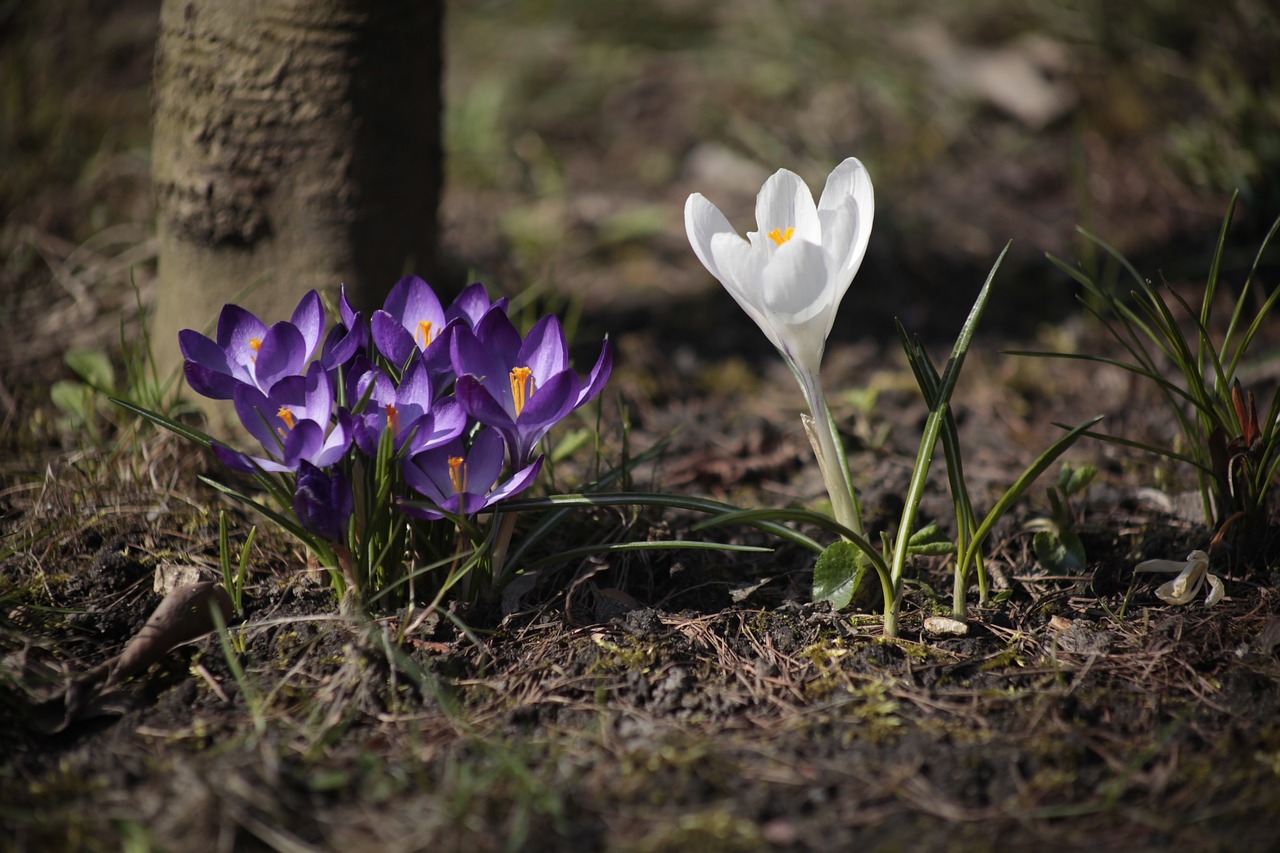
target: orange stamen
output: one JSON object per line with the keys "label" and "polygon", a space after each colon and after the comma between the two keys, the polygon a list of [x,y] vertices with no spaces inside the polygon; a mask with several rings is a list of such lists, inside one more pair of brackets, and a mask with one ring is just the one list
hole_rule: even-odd
{"label": "orange stamen", "polygon": [[254,356],[251,356],[252,360],[256,362],[256,354],[260,350],[262,343],[262,338],[251,338],[248,343],[251,349],[255,354]]}
{"label": "orange stamen", "polygon": [[463,457],[451,457],[448,459],[449,473],[451,483],[456,493],[461,494],[465,492],[467,475],[465,463]]}
{"label": "orange stamen", "polygon": [[393,404],[387,403],[384,407],[387,425],[390,429],[393,435],[398,435],[400,430],[399,417],[399,413]]}
{"label": "orange stamen", "polygon": [[415,335],[415,343],[420,335],[421,340],[421,346],[425,349],[429,344],[431,340],[432,322],[425,320],[420,320],[417,325],[417,332]]}
{"label": "orange stamen", "polygon": [[780,229],[774,229],[766,235],[779,246],[790,240],[793,236],[795,231],[794,227],[789,227],[784,232]]}
{"label": "orange stamen", "polygon": [[519,416],[533,391],[532,369],[526,366],[513,368],[510,373],[510,382],[515,413]]}
{"label": "orange stamen", "polygon": [[278,418],[284,422],[286,428],[278,430],[282,437],[287,435],[288,431],[291,431],[296,426],[296,418],[292,411],[287,407],[281,406],[276,413]]}

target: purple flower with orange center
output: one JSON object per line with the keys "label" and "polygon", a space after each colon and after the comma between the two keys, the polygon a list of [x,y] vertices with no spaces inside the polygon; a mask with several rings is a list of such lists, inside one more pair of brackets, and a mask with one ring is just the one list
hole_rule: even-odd
{"label": "purple flower with orange center", "polygon": [[458,326],[452,337],[452,361],[459,378],[454,391],[465,412],[480,422],[497,429],[506,442],[513,467],[527,465],[538,444],[554,424],[598,394],[611,373],[612,357],[607,337],[593,369],[584,381],[569,367],[568,348],[561,327],[554,315],[544,316],[523,340],[505,313],[494,311],[487,313],[472,331]]}
{"label": "purple flower with orange center", "polygon": [[447,322],[441,303],[431,287],[419,276],[407,276],[399,281],[392,289],[385,300],[383,308],[373,312],[370,323],[373,341],[378,350],[391,364],[396,371],[403,369],[415,352],[422,352],[432,364],[436,358],[447,364],[447,341],[441,338]]}
{"label": "purple flower with orange center", "polygon": [[234,401],[238,416],[244,428],[260,442],[268,453],[268,457],[251,457],[215,444],[214,451],[223,462],[231,467],[248,473],[297,471],[303,461],[321,468],[337,463],[345,454],[352,442],[351,416],[344,410],[337,411],[335,424],[333,387],[329,375],[317,361],[311,365],[305,376],[286,377],[275,384],[269,394],[264,394],[256,388],[243,384],[236,389]]}
{"label": "purple flower with orange center", "polygon": [[466,415],[454,397],[433,400],[432,382],[423,357],[414,357],[397,388],[385,372],[372,367],[356,382],[355,399],[367,399],[367,409],[356,417],[354,440],[358,447],[370,457],[376,456],[382,434],[389,430],[392,435],[396,452],[417,453],[446,442],[461,435],[467,424]]}
{"label": "purple flower with orange center", "polygon": [[300,376],[319,345],[325,322],[324,310],[317,293],[313,290],[304,295],[289,321],[280,321],[268,327],[252,313],[234,304],[225,305],[220,315],[215,341],[190,328],[179,333],[179,344],[184,357],[184,373],[191,388],[201,395],[215,399],[233,399],[238,387],[246,385],[268,394],[276,383],[290,376]]}
{"label": "purple flower with orange center", "polygon": [[468,451],[459,437],[445,444],[418,454],[405,461],[402,468],[406,482],[431,503],[430,507],[412,503],[402,504],[407,515],[430,520],[440,519],[447,515],[470,516],[528,487],[536,477],[542,464],[541,456],[506,480],[498,483],[506,459],[503,437],[493,428],[481,428]]}

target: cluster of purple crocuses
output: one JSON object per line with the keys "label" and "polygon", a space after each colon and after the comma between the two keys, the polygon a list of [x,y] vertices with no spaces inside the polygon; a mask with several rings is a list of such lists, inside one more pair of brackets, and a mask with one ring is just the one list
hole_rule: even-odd
{"label": "cluster of purple crocuses", "polygon": [[327,317],[316,292],[304,295],[290,319],[268,326],[244,308],[229,304],[221,311],[215,340],[190,329],[179,333],[189,387],[208,398],[232,400],[242,426],[263,445],[264,455],[250,456],[217,444],[213,448],[224,464],[246,473],[293,473],[293,510],[301,527],[330,542],[345,543],[355,501],[349,479],[358,458],[374,459],[389,440],[403,481],[417,494],[391,497],[408,516],[429,520],[472,515],[528,487],[541,469],[538,445],[554,424],[598,394],[611,372],[612,358],[607,338],[592,371],[583,379],[570,368],[565,335],[555,315],[544,316],[522,337],[507,314],[507,299],[491,300],[482,284],[469,285],[446,310],[427,282],[413,275],[395,284],[382,307],[367,317],[355,311],[341,292],[338,323],[323,337]]}

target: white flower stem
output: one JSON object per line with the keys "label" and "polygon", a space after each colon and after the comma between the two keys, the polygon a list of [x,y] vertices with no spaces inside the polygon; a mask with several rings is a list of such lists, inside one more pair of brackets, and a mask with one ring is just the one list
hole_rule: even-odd
{"label": "white flower stem", "polygon": [[801,376],[797,370],[797,376],[811,411],[811,417],[802,418],[805,428],[815,452],[836,520],[859,535],[864,534],[856,497],[850,478],[844,454],[833,431],[833,423],[818,376]]}

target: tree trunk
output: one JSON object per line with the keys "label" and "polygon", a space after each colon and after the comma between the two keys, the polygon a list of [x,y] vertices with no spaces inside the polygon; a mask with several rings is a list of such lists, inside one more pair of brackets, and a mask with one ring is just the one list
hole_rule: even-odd
{"label": "tree trunk", "polygon": [[333,294],[343,282],[357,307],[373,307],[401,275],[411,270],[430,277],[435,260],[436,217],[442,175],[441,116],[441,0],[163,0],[155,66],[153,172],[159,246],[158,285],[152,339],[162,372],[178,366],[177,332],[185,327],[210,332],[224,303],[237,302],[269,322],[288,318],[301,295],[311,288]]}

